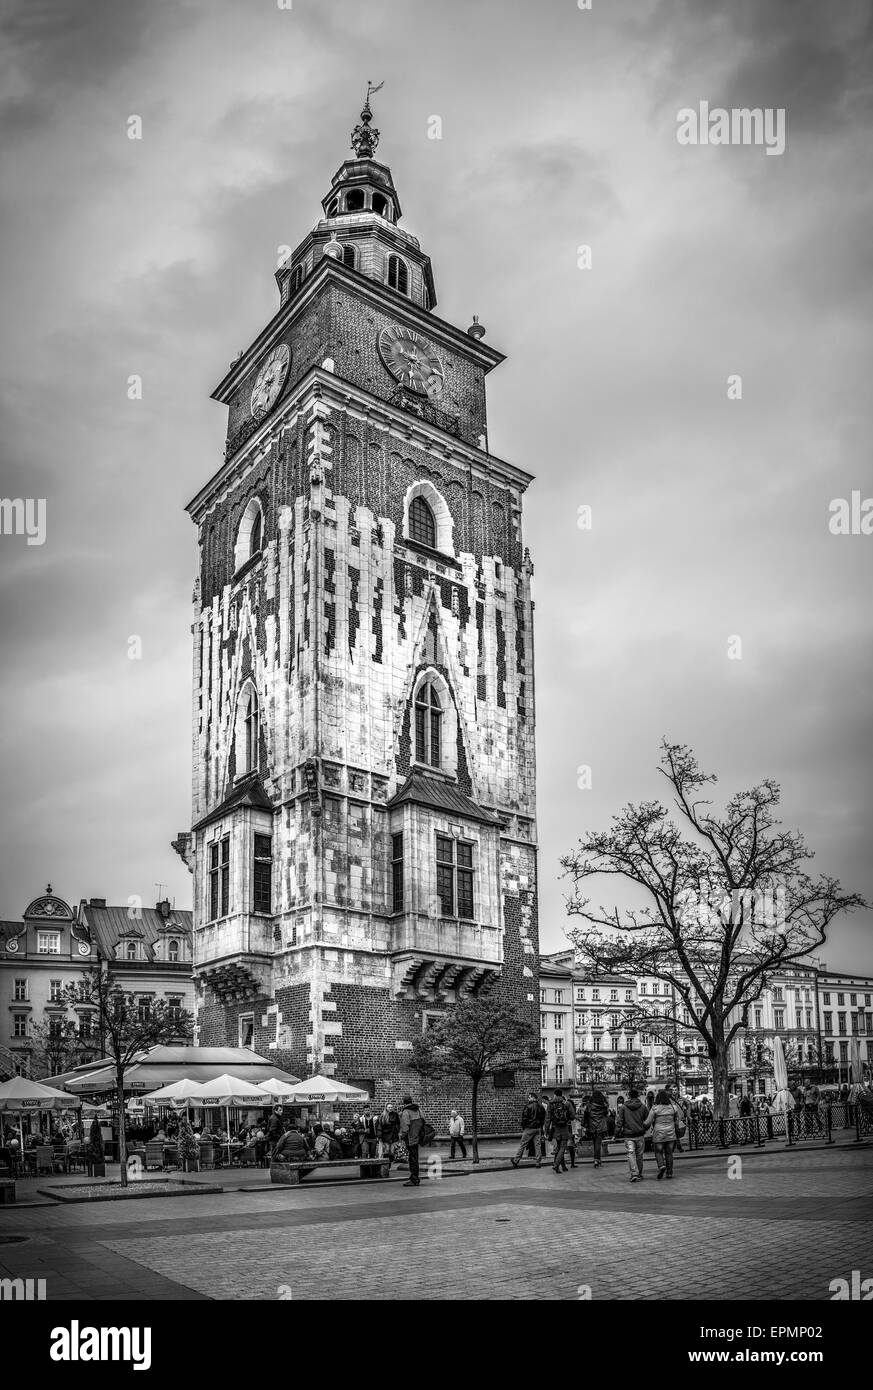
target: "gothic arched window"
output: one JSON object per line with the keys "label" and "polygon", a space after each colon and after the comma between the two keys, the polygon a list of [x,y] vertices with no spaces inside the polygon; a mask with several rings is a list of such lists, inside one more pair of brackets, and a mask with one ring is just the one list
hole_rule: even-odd
{"label": "gothic arched window", "polygon": [[302,266],[298,265],[292,272],[289,282],[289,297],[297,293],[302,284],[303,272]]}
{"label": "gothic arched window", "polygon": [[386,198],[377,192],[372,199],[372,209],[374,213],[383,217],[387,215],[388,204]]}
{"label": "gothic arched window", "polygon": [[429,680],[419,688],[415,702],[415,759],[438,768],[441,763],[441,723],[443,714],[441,701],[433,683]]}
{"label": "gothic arched window", "polygon": [[247,504],[240,520],[234,554],[234,567],[236,571],[261,552],[263,544],[263,513],[260,501],[256,497],[252,497]]}
{"label": "gothic arched window", "polygon": [[253,520],[249,546],[249,554],[250,558],[259,553],[262,547],[262,514],[259,507]]}
{"label": "gothic arched window", "polygon": [[363,189],[353,189],[348,194],[346,198],[346,212],[356,212],[364,209],[365,202]]}
{"label": "gothic arched window", "polygon": [[342,260],[343,264],[352,268],[356,268],[356,255],[355,248],[348,243],[343,246]]}
{"label": "gothic arched window", "polygon": [[389,255],[388,260],[388,286],[407,296],[408,294],[408,270],[405,262],[395,255]]}
{"label": "gothic arched window", "polygon": [[240,771],[244,773],[254,770],[257,766],[259,730],[259,705],[257,693],[250,684],[245,691],[243,703],[243,734],[242,745],[243,765]]}
{"label": "gothic arched window", "polygon": [[409,509],[409,535],[411,539],[432,549],[436,549],[436,524],[434,514],[429,505],[422,496],[417,496],[412,499]]}

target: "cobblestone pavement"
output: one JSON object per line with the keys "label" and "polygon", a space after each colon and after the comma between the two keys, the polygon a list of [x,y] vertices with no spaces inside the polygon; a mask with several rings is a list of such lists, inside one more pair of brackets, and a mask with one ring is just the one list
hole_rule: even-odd
{"label": "cobblestone pavement", "polygon": [[557,1177],[547,1168],[436,1178],[413,1190],[398,1184],[257,1190],[191,1197],[0,1211],[0,1235],[26,1235],[24,1243],[0,1246],[0,1277],[45,1277],[49,1299],[83,1299],[510,1299],[609,1299],[828,1299],[830,1281],[856,1270],[873,1276],[873,1145],[852,1150],[743,1154],[740,1170],[729,1158],[680,1157],[673,1183],[656,1182],[652,1163],[643,1184],[630,1184],[625,1166],[614,1161],[595,1171],[588,1163]]}

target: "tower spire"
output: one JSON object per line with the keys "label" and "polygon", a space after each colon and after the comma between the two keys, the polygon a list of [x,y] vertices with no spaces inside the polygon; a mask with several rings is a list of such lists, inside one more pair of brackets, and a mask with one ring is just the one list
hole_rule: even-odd
{"label": "tower spire", "polygon": [[370,106],[370,96],[382,88],[384,82],[374,84],[368,80],[365,102],[360,115],[360,123],[353,129],[351,139],[351,147],[358,158],[372,158],[379,140],[380,133],[377,128],[371,129],[372,112]]}

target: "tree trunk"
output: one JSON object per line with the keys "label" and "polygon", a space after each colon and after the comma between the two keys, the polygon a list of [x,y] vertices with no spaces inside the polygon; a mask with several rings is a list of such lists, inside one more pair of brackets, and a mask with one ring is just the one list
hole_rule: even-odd
{"label": "tree trunk", "polygon": [[125,1129],[124,1090],[123,1092],[124,1074],[123,1069],[117,1067],[116,1080],[116,1097],[119,1120],[119,1150],[121,1183],[125,1188],[128,1184],[126,1138]]}
{"label": "tree trunk", "polygon": [[478,1099],[479,1077],[475,1075],[472,1079],[471,1112],[471,1146],[474,1164],[479,1162],[478,1141]]}
{"label": "tree trunk", "polygon": [[724,1029],[721,1021],[712,1021],[712,1039],[708,1048],[713,1080],[713,1103],[714,1113],[717,1118],[729,1118],[729,1069],[728,1050],[724,1037]]}

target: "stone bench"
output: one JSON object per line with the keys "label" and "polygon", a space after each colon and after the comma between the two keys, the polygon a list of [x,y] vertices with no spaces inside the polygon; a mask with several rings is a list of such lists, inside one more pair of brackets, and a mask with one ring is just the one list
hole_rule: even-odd
{"label": "stone bench", "polygon": [[274,1164],[270,1165],[271,1182],[275,1182],[281,1185],[297,1185],[311,1172],[338,1169],[358,1169],[360,1179],[367,1180],[384,1180],[390,1176],[391,1158],[374,1158],[370,1159],[348,1158],[318,1161],[314,1159],[305,1161],[284,1162],[280,1156],[278,1163],[289,1171],[288,1178],[274,1178]]}

